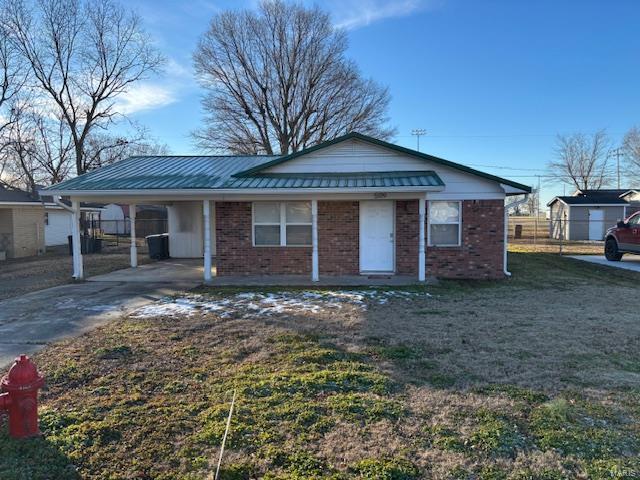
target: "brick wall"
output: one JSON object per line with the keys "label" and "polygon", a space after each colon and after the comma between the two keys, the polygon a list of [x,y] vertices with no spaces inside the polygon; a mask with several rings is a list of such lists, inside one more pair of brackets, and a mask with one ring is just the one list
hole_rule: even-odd
{"label": "brick wall", "polygon": [[359,202],[318,202],[318,245],[319,271],[320,275],[359,275]]}
{"label": "brick wall", "polygon": [[396,203],[396,272],[401,275],[417,275],[418,265],[419,225],[419,205],[418,200],[398,200]]}
{"label": "brick wall", "polygon": [[[458,247],[426,247],[426,276],[445,278],[468,278],[475,279],[503,277],[503,246],[504,204],[502,200],[481,200],[477,201],[463,201],[462,245]],[[418,200],[396,201],[396,269],[398,274],[407,275],[417,275],[419,235],[418,222]]]}
{"label": "brick wall", "polygon": [[252,247],[252,217],[251,202],[215,202],[216,217],[217,269],[217,275],[262,275],[275,274],[310,275],[311,269],[311,247]]}
{"label": "brick wall", "polygon": [[[426,258],[426,275],[444,278],[503,278],[503,234],[504,206],[501,200],[463,201],[462,247],[427,247]],[[311,275],[311,247],[252,247],[251,202],[216,202],[216,222],[218,275],[292,274]],[[319,265],[320,275],[357,275],[359,271],[359,202],[318,202]],[[396,270],[399,275],[417,275],[418,247],[418,201],[414,200],[396,201]]]}
{"label": "brick wall", "polygon": [[492,279],[504,277],[503,266],[504,238],[504,202],[500,200],[480,200],[476,201],[464,201],[462,209],[462,245],[458,247],[427,247],[426,256],[426,275],[447,278]]}

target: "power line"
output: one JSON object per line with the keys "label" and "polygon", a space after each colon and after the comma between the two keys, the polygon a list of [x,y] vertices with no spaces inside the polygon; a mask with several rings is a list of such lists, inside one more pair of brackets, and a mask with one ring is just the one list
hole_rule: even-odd
{"label": "power line", "polygon": [[420,137],[426,135],[427,131],[425,129],[419,128],[417,129],[412,129],[411,131],[411,135],[417,137],[417,150],[419,153],[420,149]]}
{"label": "power line", "polygon": [[613,149],[608,153],[607,158],[616,157],[617,163],[617,188],[620,189],[621,180],[620,167],[620,157],[624,156],[624,151],[619,147],[615,149]]}

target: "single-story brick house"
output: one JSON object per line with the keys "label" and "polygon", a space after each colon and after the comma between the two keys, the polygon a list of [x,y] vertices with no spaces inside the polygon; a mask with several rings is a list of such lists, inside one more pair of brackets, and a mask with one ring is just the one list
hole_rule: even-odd
{"label": "single-story brick house", "polygon": [[562,240],[581,240],[600,241],[604,239],[604,234],[609,227],[615,226],[618,221],[626,218],[640,209],[640,190],[628,189],[612,189],[588,190],[577,190],[570,196],[556,196],[547,205],[550,210],[550,233],[552,238]]}
{"label": "single-story brick house", "polygon": [[[133,157],[45,189],[46,194],[69,196],[77,210],[80,201],[137,204],[165,204],[168,209],[169,248],[172,257],[204,257],[204,280],[211,280],[211,257],[215,256],[217,276],[264,275],[309,275],[314,281],[324,276],[377,275],[407,275],[423,281],[426,276],[457,278],[502,278],[507,274],[505,197],[530,193],[530,187],[449,161],[359,134],[350,134],[292,154],[279,156],[159,156]],[[75,251],[74,276],[82,278],[81,253]],[[137,264],[135,246],[132,246],[132,267]]]}

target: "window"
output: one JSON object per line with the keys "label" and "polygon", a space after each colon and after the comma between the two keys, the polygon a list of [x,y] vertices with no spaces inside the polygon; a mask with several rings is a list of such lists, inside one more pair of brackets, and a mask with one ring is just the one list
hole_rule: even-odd
{"label": "window", "polygon": [[310,246],[312,242],[312,230],[311,207],[310,202],[254,202],[253,207],[253,230],[254,246]]}
{"label": "window", "polygon": [[638,214],[636,215],[631,217],[628,222],[628,225],[636,227],[634,226],[636,226],[640,224],[640,214]]}
{"label": "window", "polygon": [[429,201],[429,208],[428,218],[429,228],[429,239],[428,244],[431,246],[459,246],[461,243],[461,202],[457,201]]}
{"label": "window", "polygon": [[44,220],[44,224],[47,225],[49,225],[49,213],[47,212],[45,212]]}

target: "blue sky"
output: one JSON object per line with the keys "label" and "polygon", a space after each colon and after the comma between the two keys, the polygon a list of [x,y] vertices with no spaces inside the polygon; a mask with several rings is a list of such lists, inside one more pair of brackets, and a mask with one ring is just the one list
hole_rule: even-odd
{"label": "blue sky", "polygon": [[[534,175],[545,174],[545,165],[552,156],[556,133],[592,132],[605,127],[616,144],[631,126],[640,124],[640,2],[635,0],[597,1],[581,0],[545,1],[495,0],[325,0],[320,4],[332,14],[335,23],[348,29],[350,41],[349,56],[359,64],[363,74],[389,86],[393,98],[390,110],[391,124],[397,128],[395,143],[415,148],[411,128],[425,128],[429,134],[421,140],[420,150],[532,185],[538,182]],[[202,93],[193,77],[191,55],[199,38],[217,11],[233,8],[255,8],[256,1],[172,0],[136,0],[127,2],[140,13],[150,34],[169,61],[163,75],[138,85],[126,98],[124,106],[130,117],[148,127],[152,136],[168,144],[174,154],[198,153],[188,134],[200,125],[202,114],[199,102]],[[543,177],[543,201],[563,192],[563,186]]]}

